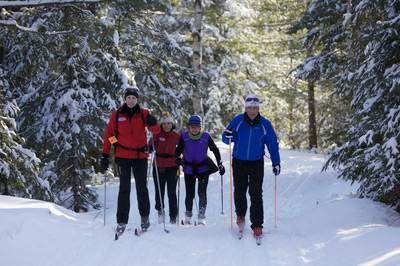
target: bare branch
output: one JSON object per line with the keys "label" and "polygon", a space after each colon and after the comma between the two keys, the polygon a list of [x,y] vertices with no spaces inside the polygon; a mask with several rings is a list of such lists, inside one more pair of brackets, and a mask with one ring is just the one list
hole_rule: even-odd
{"label": "bare branch", "polygon": [[62,4],[75,3],[97,3],[104,2],[107,0],[33,0],[29,1],[0,1],[0,8],[9,7],[28,7],[33,6],[52,5]]}
{"label": "bare branch", "polygon": [[11,27],[15,27],[20,30],[24,32],[36,33],[40,34],[51,35],[61,34],[65,34],[73,32],[76,28],[75,27],[71,30],[67,31],[53,32],[45,31],[47,32],[40,32],[36,29],[23,26],[19,25],[15,20],[0,20],[0,25],[3,25]]}

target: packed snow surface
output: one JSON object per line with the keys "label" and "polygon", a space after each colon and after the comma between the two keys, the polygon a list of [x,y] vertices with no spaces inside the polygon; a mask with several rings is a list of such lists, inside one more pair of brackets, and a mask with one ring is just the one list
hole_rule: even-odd
{"label": "packed snow surface", "polygon": [[[155,200],[153,180],[150,176],[148,184],[152,208],[150,217],[151,225],[147,233],[139,237],[135,236],[134,229],[139,226],[139,219],[134,181],[132,185],[130,220],[125,233],[118,241],[114,240],[116,205],[119,182],[117,177],[108,181],[106,189],[106,221],[104,227],[104,209],[78,214],[52,203],[6,196],[0,196],[0,251],[1,265],[8,266],[45,266],[66,265],[70,266],[155,265],[247,265],[286,265],[351,266],[400,265],[400,215],[384,205],[367,199],[356,198],[357,185],[337,179],[337,173],[333,171],[320,172],[325,159],[323,155],[299,151],[281,150],[282,172],[277,178],[277,212],[276,229],[274,225],[274,213],[275,179],[272,173],[270,160],[265,157],[264,194],[264,235],[261,246],[256,245],[250,228],[249,212],[246,216],[246,226],[243,240],[238,240],[236,234],[235,214],[233,214],[233,230],[231,225],[229,158],[229,146],[218,142],[227,172],[223,177],[223,214],[221,214],[221,177],[217,174],[211,175],[208,190],[207,226],[184,226],[169,225],[168,204],[166,204],[166,227],[171,233],[165,233],[163,224],[158,224],[157,213],[154,208]],[[179,198],[179,219],[184,217],[184,180],[181,175]],[[104,204],[104,185],[96,187],[99,197],[99,202]],[[198,211],[194,205],[193,209],[195,217]]]}

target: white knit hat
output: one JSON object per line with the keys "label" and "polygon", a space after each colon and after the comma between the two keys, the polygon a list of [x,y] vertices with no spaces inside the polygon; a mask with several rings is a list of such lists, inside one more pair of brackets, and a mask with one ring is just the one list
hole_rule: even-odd
{"label": "white knit hat", "polygon": [[250,106],[254,106],[259,107],[259,98],[257,94],[249,94],[246,98],[245,102],[245,106],[246,108]]}
{"label": "white knit hat", "polygon": [[173,124],[174,124],[174,121],[172,115],[168,114],[164,114],[161,118],[160,120],[160,124],[169,122]]}

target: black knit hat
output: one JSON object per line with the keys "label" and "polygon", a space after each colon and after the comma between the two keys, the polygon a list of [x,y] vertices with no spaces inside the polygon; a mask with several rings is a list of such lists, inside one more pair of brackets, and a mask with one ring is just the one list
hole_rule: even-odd
{"label": "black knit hat", "polygon": [[139,95],[140,91],[137,87],[132,85],[128,85],[128,86],[125,91],[125,99],[126,99],[128,95],[133,95],[137,98],[139,98]]}

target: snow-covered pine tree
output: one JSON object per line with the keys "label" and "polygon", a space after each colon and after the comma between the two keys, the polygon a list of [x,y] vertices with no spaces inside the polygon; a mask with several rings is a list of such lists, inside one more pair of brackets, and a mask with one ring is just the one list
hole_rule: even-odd
{"label": "snow-covered pine tree", "polygon": [[109,118],[109,111],[117,107],[116,103],[120,98],[122,87],[127,82],[115,59],[108,51],[112,51],[114,44],[112,36],[112,27],[103,20],[99,20],[92,11],[93,6],[69,5],[61,6],[48,6],[26,9],[24,15],[20,16],[19,23],[33,30],[32,32],[21,32],[9,39],[14,42],[7,54],[11,58],[18,58],[19,65],[14,66],[13,87],[20,95],[19,102],[22,111],[19,127],[31,147],[33,147],[43,162],[52,167],[51,170],[58,176],[51,188],[65,206],[76,211],[87,210],[92,206],[97,208],[96,195],[86,186],[90,176],[91,165],[95,160],[89,157],[90,151],[97,150],[102,143],[106,124]]}
{"label": "snow-covered pine tree", "polygon": [[[342,24],[344,19],[343,14],[346,10],[346,5],[341,1],[323,1],[325,2],[314,1],[314,3],[303,15],[288,31],[289,34],[300,34],[304,29],[308,30],[304,37],[302,45],[307,55],[303,62],[295,68],[296,72],[296,79],[306,81],[308,86],[307,92],[309,99],[307,103],[309,109],[308,116],[315,115],[315,124],[313,127],[311,119],[309,125],[310,143],[310,147],[316,145],[315,138],[315,128],[318,133],[318,147],[327,148],[332,147],[330,140],[334,140],[336,145],[341,145],[341,140],[344,132],[337,130],[332,133],[332,128],[338,129],[343,128],[344,121],[341,116],[337,116],[337,112],[342,113],[346,113],[348,109],[346,103],[341,100],[331,99],[326,96],[333,92],[334,88],[335,79],[343,67],[340,63],[346,60],[346,53],[342,53],[346,48],[346,31]],[[312,107],[314,101],[315,112]],[[310,1],[306,1],[310,5]]]}
{"label": "snow-covered pine tree", "polygon": [[50,190],[49,182],[39,177],[39,165],[40,161],[32,151],[27,149],[23,146],[25,140],[16,134],[16,127],[15,118],[20,111],[15,100],[13,98],[9,88],[7,73],[0,66],[0,156],[0,194],[25,197],[50,201],[54,200],[54,196]]}
{"label": "snow-covered pine tree", "polygon": [[115,36],[118,40],[118,56],[121,66],[128,74],[129,78],[136,80],[136,85],[140,88],[142,95],[139,103],[144,107],[149,108],[153,114],[159,117],[164,113],[170,113],[181,123],[186,117],[191,104],[185,99],[189,99],[191,90],[195,89],[196,84],[191,67],[186,64],[190,59],[189,51],[183,49],[177,41],[167,31],[172,27],[179,26],[174,23],[174,19],[169,13],[169,9],[165,4],[158,1],[151,1],[143,2],[139,5],[134,5],[129,1],[112,2],[107,18],[115,25]]}
{"label": "snow-covered pine tree", "polygon": [[400,115],[400,94],[399,90],[400,56],[398,52],[400,48],[400,43],[398,31],[399,25],[400,7],[397,0],[383,1],[321,1],[317,0],[303,16],[295,27],[307,29],[305,46],[321,47],[321,52],[315,56],[305,59],[298,74],[305,76],[315,74],[326,79],[333,78],[336,89],[335,94],[352,98],[351,104],[352,112],[347,133],[347,143],[335,150],[323,169],[332,166],[340,171],[340,177],[354,182],[361,181],[360,196],[372,198],[393,206],[400,212],[400,196],[399,155],[400,129],[399,125]]}
{"label": "snow-covered pine tree", "polygon": [[400,53],[400,39],[398,31],[400,27],[400,6],[398,1],[381,1],[367,2],[359,2],[352,11],[352,20],[351,25],[353,32],[357,32],[359,37],[353,43],[353,49],[361,52],[356,53],[358,68],[353,71],[349,71],[343,75],[342,80],[347,80],[339,89],[340,93],[352,92],[353,98],[351,106],[354,111],[350,123],[352,127],[348,132],[348,142],[333,154],[327,164],[342,168],[341,177],[349,180],[361,182],[360,191],[360,196],[367,197],[380,201],[395,207],[400,212],[400,158]]}
{"label": "snow-covered pine tree", "polygon": [[299,89],[301,85],[293,86],[286,75],[301,52],[295,38],[289,37],[284,33],[296,14],[305,4],[301,1],[292,1],[286,4],[279,1],[264,1],[255,0],[246,2],[230,1],[225,1],[224,5],[211,5],[207,7],[205,12],[203,41],[205,48],[203,54],[204,71],[207,81],[207,94],[205,103],[206,121],[211,121],[207,129],[212,133],[220,135],[222,131],[234,116],[244,111],[244,98],[250,93],[258,93],[261,100],[261,113],[272,121],[281,141],[287,144],[296,142],[292,147],[300,147],[302,140],[302,129],[308,124],[303,121],[307,114],[304,108],[304,94]]}

